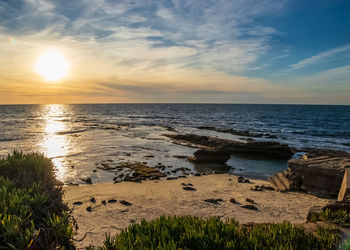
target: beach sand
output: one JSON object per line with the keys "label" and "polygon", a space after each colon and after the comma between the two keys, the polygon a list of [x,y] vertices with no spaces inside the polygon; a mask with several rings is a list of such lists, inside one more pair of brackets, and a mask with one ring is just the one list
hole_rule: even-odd
{"label": "beach sand", "polygon": [[[293,192],[285,193],[267,190],[259,191],[252,191],[251,187],[258,185],[270,185],[264,180],[251,180],[251,183],[238,183],[237,176],[225,174],[214,174],[206,176],[194,176],[173,180],[145,181],[141,183],[125,182],[114,184],[109,183],[64,187],[65,192],[65,200],[73,211],[73,215],[78,224],[79,229],[75,239],[81,239],[86,235],[84,240],[76,242],[77,248],[82,248],[91,244],[96,246],[101,245],[105,237],[105,233],[115,234],[134,222],[138,222],[143,218],[150,220],[163,215],[193,215],[202,217],[219,216],[223,218],[234,218],[241,223],[281,222],[286,220],[296,224],[304,223],[310,207],[316,205],[325,205],[329,200],[302,193]],[[258,211],[246,209],[240,206],[252,203],[246,201],[247,198],[253,200]],[[184,190],[182,183],[191,183],[196,190],[192,191]],[[214,204],[204,201],[204,199],[224,199],[218,204]],[[120,199],[133,204],[128,206],[121,204]],[[241,204],[234,204],[229,200],[233,198]],[[84,202],[80,205],[72,205],[76,201]],[[85,209],[89,206],[93,209],[90,213]],[[90,201],[91,196],[95,198],[96,204]],[[114,203],[107,202],[112,199],[119,201]],[[108,203],[105,206],[100,202],[104,200]]]}

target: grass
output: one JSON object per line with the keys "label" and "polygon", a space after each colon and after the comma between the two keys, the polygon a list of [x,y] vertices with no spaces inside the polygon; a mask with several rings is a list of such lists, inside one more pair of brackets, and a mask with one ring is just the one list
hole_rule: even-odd
{"label": "grass", "polygon": [[202,219],[197,217],[187,216],[181,217],[172,216],[168,217],[162,217],[148,222],[144,220],[138,224],[134,224],[125,229],[119,234],[112,237],[107,235],[102,247],[95,248],[91,246],[86,248],[87,250],[96,249],[100,250],[121,249],[243,249],[325,249],[332,249],[337,246],[341,235],[339,230],[333,227],[318,227],[314,233],[305,233],[304,228],[294,226],[288,222],[277,224],[265,224],[241,225],[233,219],[225,222],[221,221],[219,217],[214,217],[207,219]]}
{"label": "grass", "polygon": [[69,215],[67,206],[62,199],[63,192],[62,188],[62,184],[55,180],[54,167],[51,161],[40,154],[34,153],[24,154],[21,152],[15,151],[6,157],[0,159],[0,249],[44,249],[61,248],[70,249],[74,248],[72,240],[74,226]]}

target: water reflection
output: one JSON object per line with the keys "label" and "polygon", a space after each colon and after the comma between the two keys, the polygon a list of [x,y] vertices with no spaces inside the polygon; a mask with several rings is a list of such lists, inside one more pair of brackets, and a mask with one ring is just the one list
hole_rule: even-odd
{"label": "water reflection", "polygon": [[67,173],[66,157],[70,150],[71,146],[71,142],[70,138],[66,135],[60,133],[67,130],[67,126],[64,121],[65,115],[65,105],[45,105],[44,116],[45,114],[44,120],[45,120],[43,128],[43,139],[40,145],[41,149],[40,151],[46,156],[52,160],[56,168],[56,175],[59,180],[64,180]]}

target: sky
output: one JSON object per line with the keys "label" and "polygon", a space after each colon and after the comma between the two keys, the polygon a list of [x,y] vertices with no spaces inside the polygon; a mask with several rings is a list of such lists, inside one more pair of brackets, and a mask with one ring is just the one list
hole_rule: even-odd
{"label": "sky", "polygon": [[[0,104],[55,103],[213,103],[275,103],[298,104],[350,104],[350,1],[346,0],[173,0],[155,1],[148,0],[136,1],[89,0],[0,0]],[[69,72],[67,76],[55,82],[46,81],[34,68],[44,53],[53,50],[59,52],[69,63]]]}

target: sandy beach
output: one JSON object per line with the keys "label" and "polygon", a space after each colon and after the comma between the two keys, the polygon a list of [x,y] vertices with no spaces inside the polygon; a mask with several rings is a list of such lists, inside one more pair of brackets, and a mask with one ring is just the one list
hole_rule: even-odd
{"label": "sandy beach", "polygon": [[[65,200],[73,211],[73,215],[78,224],[79,229],[75,239],[81,239],[85,236],[84,240],[75,243],[79,249],[91,244],[97,246],[103,242],[106,233],[116,234],[132,223],[138,222],[143,218],[150,220],[163,215],[193,215],[202,217],[219,216],[223,218],[234,218],[241,223],[281,222],[287,220],[296,224],[304,223],[310,207],[316,205],[325,205],[329,200],[320,198],[306,194],[294,192],[284,193],[269,190],[255,191],[250,189],[257,185],[269,185],[268,181],[250,179],[251,183],[239,183],[237,176],[225,174],[217,174],[205,176],[194,176],[173,180],[145,181],[141,183],[125,182],[115,184],[107,183],[64,187],[65,193]],[[223,199],[216,204],[203,201],[207,199]],[[250,204],[254,205],[258,210],[250,210],[241,206]],[[184,190],[185,185],[196,190]],[[237,203],[232,203],[230,199],[235,199]],[[252,199],[254,203],[249,202],[245,199]],[[83,203],[75,206],[73,202]],[[91,207],[91,212],[87,211],[87,207]],[[123,200],[129,203],[121,204]],[[92,202],[89,200],[93,197]],[[105,206],[102,201],[106,202]]]}

